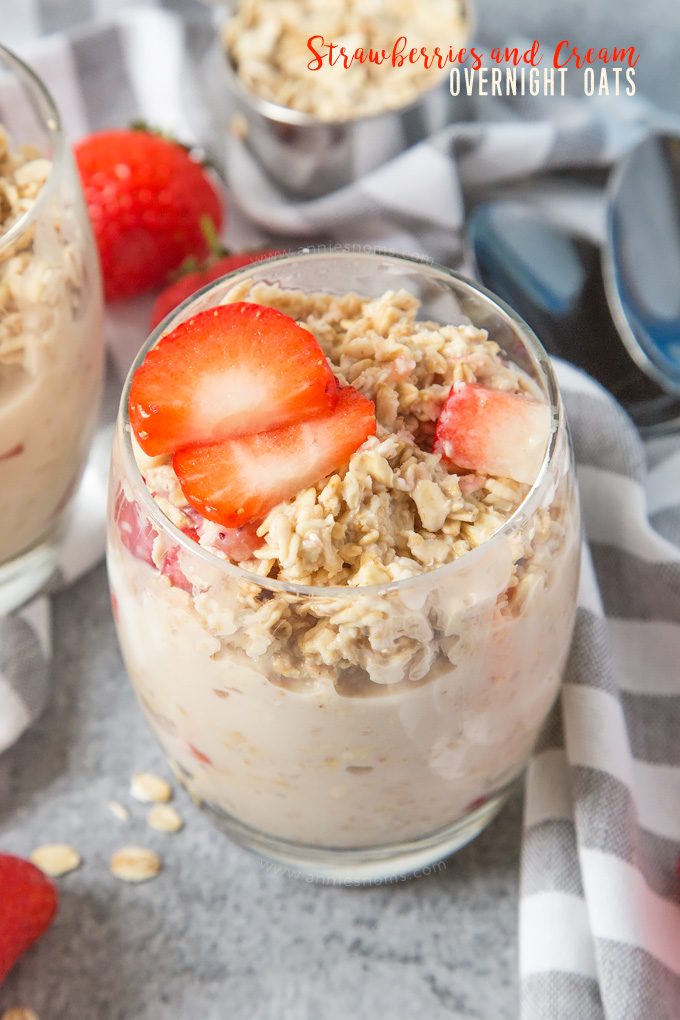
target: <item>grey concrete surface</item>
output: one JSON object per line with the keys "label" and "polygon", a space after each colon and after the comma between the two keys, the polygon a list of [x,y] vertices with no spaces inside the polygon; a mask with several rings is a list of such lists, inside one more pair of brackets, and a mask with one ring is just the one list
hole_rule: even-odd
{"label": "grey concrete surface", "polygon": [[[40,1020],[405,1020],[513,1020],[517,1015],[517,895],[521,802],[516,796],[489,829],[428,878],[360,889],[314,885],[283,873],[228,842],[182,791],[175,801],[187,824],[176,836],[153,832],[145,823],[146,808],[132,800],[127,790],[131,774],[148,768],[171,778],[137,706],[118,651],[103,566],[54,599],[55,654],[51,702],[40,722],[0,759],[0,848],[23,856],[45,842],[68,842],[83,855],[83,867],[58,881],[62,904],[52,930],[22,959],[0,989],[0,1011],[20,1005],[33,1008]],[[108,862],[115,849],[131,843],[152,847],[164,857],[164,870],[156,880],[140,886],[124,885],[109,873]],[[114,797],[129,806],[134,820],[127,826],[111,814],[106,803]]]}

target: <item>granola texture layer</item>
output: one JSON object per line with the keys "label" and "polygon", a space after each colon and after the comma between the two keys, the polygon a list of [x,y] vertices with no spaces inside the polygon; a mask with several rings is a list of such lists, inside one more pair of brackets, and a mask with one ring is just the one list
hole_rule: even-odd
{"label": "granola texture layer", "polygon": [[[61,217],[52,215],[41,218],[24,231],[0,253],[0,372],[4,366],[19,365],[31,373],[38,371],[41,350],[50,341],[51,310],[65,302],[73,309],[77,306],[83,273],[82,257],[68,224],[61,221]],[[43,157],[31,146],[14,146],[5,128],[0,124],[0,239],[32,210],[52,169],[52,161]]]}

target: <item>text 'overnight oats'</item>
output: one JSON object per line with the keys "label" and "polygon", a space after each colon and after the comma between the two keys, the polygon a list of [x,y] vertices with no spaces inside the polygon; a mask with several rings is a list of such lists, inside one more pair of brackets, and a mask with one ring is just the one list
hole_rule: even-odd
{"label": "text 'overnight oats'", "polygon": [[[75,172],[52,179],[59,169],[32,146],[16,146],[0,124],[0,566],[43,539],[66,506],[79,479],[96,417],[102,367],[101,305],[95,264],[87,265],[87,258],[94,259],[86,214],[71,190],[78,187]],[[45,201],[41,200],[50,180],[51,192]]]}
{"label": "text 'overnight oats'", "polygon": [[[578,520],[566,437],[561,432],[552,451],[553,480],[540,500],[524,503],[543,467],[552,430],[551,409],[538,382],[508,359],[487,332],[469,324],[442,324],[422,318],[418,299],[402,288],[375,298],[306,291],[244,280],[228,290],[219,307],[191,317],[149,351],[129,389],[134,461],[120,429],[113,457],[109,565],[120,640],[137,694],[177,774],[194,796],[256,831],[294,843],[330,848],[380,847],[416,840],[452,825],[504,791],[521,770],[556,694],[572,627],[578,556]],[[269,362],[265,379],[246,339],[258,307],[264,320],[280,315],[287,343],[300,328],[317,344],[303,371],[289,354]],[[303,384],[320,406],[301,421],[295,394]],[[230,350],[228,366],[211,333],[223,319]],[[153,382],[161,368],[164,389]]]}

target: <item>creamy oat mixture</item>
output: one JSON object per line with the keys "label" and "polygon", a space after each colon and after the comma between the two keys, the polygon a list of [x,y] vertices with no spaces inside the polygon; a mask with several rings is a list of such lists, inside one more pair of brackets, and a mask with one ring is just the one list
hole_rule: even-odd
{"label": "creamy oat mixture", "polygon": [[[376,402],[378,429],[341,470],[274,508],[256,530],[263,546],[240,564],[250,575],[224,567],[223,531],[188,508],[167,459],[150,460],[136,450],[142,475],[162,510],[213,555],[204,561],[155,529],[139,503],[117,437],[113,461],[114,514],[110,525],[109,570],[122,649],[137,695],[178,777],[195,797],[262,833],[326,847],[376,846],[423,837],[494,801],[520,772],[557,691],[572,628],[578,570],[578,511],[564,432],[552,455],[554,481],[535,510],[503,534],[496,534],[526,498],[527,484],[448,469],[430,452],[434,425],[451,386],[469,382],[539,396],[529,378],[505,360],[495,343],[474,327],[419,321],[417,300],[402,290],[375,299],[284,291],[247,281],[231,289],[225,301],[256,300],[290,314],[315,334],[337,375]],[[309,595],[276,587],[280,581],[316,585]],[[390,590],[371,587],[381,581],[403,583]]]}
{"label": "creamy oat mixture", "polygon": [[101,308],[93,268],[84,265],[85,241],[70,197],[64,201],[57,184],[40,214],[8,244],[2,238],[31,211],[52,171],[52,163],[29,147],[16,147],[0,124],[0,564],[27,549],[43,537],[68,500],[79,478],[96,413],[102,366]]}
{"label": "creamy oat mixture", "polygon": [[[392,66],[392,51],[399,37],[407,37],[406,58],[411,49],[425,47],[430,55],[438,45],[445,58],[451,45],[455,53],[464,44],[467,32],[465,12],[458,0],[346,0],[332,4],[324,0],[242,0],[235,15],[228,20],[223,31],[224,45],[244,85],[254,93],[278,105],[305,112],[327,121],[346,120],[404,106],[447,74],[434,62],[428,70],[421,58],[416,64],[405,60],[403,66]],[[322,36],[326,43],[335,43],[334,58],[344,46],[349,58],[359,48],[387,53],[387,60],[380,64],[356,60],[346,69],[341,58],[333,67],[326,58],[319,70],[310,70],[307,64],[317,62],[306,41],[312,36]],[[322,57],[328,53],[319,39],[313,44]]]}
{"label": "creamy oat mixture", "polygon": [[[491,538],[517,510],[530,488],[529,484],[471,473],[457,474],[431,451],[435,423],[451,386],[477,382],[500,390],[537,392],[530,378],[504,359],[497,344],[472,325],[442,325],[417,319],[419,301],[407,291],[388,292],[378,299],[289,291],[245,280],[231,289],[223,303],[247,300],[275,307],[294,318],[315,335],[340,382],[353,385],[376,404],[377,432],[352,455],[347,466],[274,508],[256,529],[262,544],[250,558],[237,560],[239,567],[263,578],[303,585],[360,587],[407,579],[449,564]],[[194,607],[210,629],[229,631],[228,645],[252,658],[268,652],[278,683],[325,680],[345,689],[358,685],[357,667],[371,684],[421,680],[440,660],[448,661],[446,648],[433,643],[434,627],[420,612],[396,621],[374,603],[351,607],[338,598],[310,629],[307,604],[282,591],[264,600],[254,579],[241,585],[238,606],[214,597],[213,588],[194,597]],[[563,539],[562,506],[535,512],[532,528],[513,537],[513,568],[497,610],[516,616]],[[147,458],[135,443],[135,456],[146,484],[163,512],[178,527],[197,536],[200,545],[222,560],[231,558],[224,550],[230,536],[219,525],[201,518],[183,495],[169,457]],[[154,562],[161,570],[167,554],[165,539],[159,536],[151,551]],[[190,583],[194,566],[179,556]]]}

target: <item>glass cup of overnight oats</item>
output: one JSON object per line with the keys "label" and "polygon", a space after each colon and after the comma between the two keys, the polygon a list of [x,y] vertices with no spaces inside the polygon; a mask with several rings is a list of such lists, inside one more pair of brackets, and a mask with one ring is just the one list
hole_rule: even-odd
{"label": "glass cup of overnight oats", "polygon": [[47,580],[54,568],[59,535],[81,475],[99,407],[103,359],[102,295],[96,251],[77,172],[52,98],[32,71],[11,53],[0,46],[0,613],[9,611],[30,596]]}
{"label": "glass cup of overnight oats", "polygon": [[[474,838],[498,812],[522,771],[557,694],[574,620],[580,548],[580,521],[571,449],[553,369],[537,338],[511,310],[476,284],[438,265],[381,252],[301,250],[231,273],[180,306],[150,337],[132,368],[122,399],[113,450],[109,503],[109,576],[120,644],[137,697],[178,779],[234,840],[301,873],[337,881],[374,881],[407,874],[440,860]],[[338,404],[300,422],[268,429],[270,406],[291,391],[288,336],[301,327],[321,349],[314,365],[332,370]],[[258,317],[278,328],[282,352],[265,359],[254,351]],[[239,420],[226,439],[203,441],[204,426],[223,412]],[[174,454],[160,453],[148,436],[167,433],[178,410],[182,417]],[[353,435],[349,451],[336,438],[367,406],[376,419]],[[241,345],[231,369],[216,365],[217,349],[227,343]],[[248,405],[260,384],[269,395],[255,416]]]}

